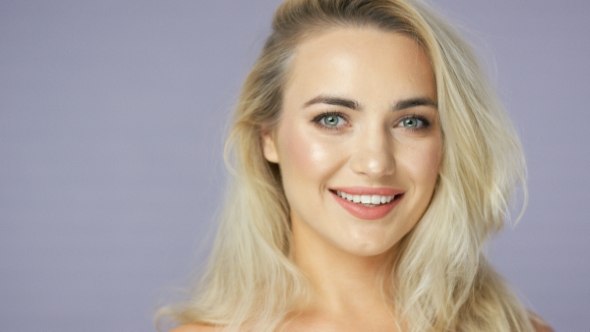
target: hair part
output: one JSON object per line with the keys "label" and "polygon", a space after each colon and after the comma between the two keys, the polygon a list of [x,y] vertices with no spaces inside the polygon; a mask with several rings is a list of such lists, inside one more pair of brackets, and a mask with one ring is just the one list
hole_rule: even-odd
{"label": "hair part", "polygon": [[171,315],[181,323],[197,322],[225,326],[228,331],[249,328],[256,331],[274,331],[309,298],[309,288],[305,278],[289,257],[291,235],[288,204],[283,191],[278,166],[265,160],[260,142],[262,134],[274,129],[281,116],[283,91],[297,47],[304,39],[333,28],[372,28],[407,35],[421,45],[431,62],[436,81],[440,122],[443,135],[443,154],[437,187],[427,210],[416,226],[400,242],[400,256],[393,258],[390,276],[383,289],[393,289],[395,294],[384,294],[385,298],[395,305],[397,317],[409,331],[533,331],[527,312],[481,253],[486,239],[503,227],[514,188],[525,181],[525,162],[518,137],[471,49],[454,28],[423,3],[410,0],[287,0],[278,8],[273,21],[273,32],[244,83],[225,150],[226,161],[233,177],[213,251],[201,281],[196,287],[192,301],[171,308]]}

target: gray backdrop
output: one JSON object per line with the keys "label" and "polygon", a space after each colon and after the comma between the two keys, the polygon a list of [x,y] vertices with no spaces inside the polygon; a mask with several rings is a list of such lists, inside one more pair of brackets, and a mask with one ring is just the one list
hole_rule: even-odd
{"label": "gray backdrop", "polygon": [[[225,175],[220,154],[227,114],[235,102],[240,84],[259,51],[278,0],[220,1],[40,1],[0,1],[0,331],[151,331],[153,308],[166,301],[171,286],[181,286],[202,257],[200,248],[220,200]],[[588,331],[590,324],[590,265],[589,222],[590,202],[589,150],[590,96],[590,1],[439,0],[434,3],[470,31],[469,37],[478,47],[521,134],[529,164],[530,202],[525,216],[514,230],[508,229],[490,248],[495,265],[520,291],[521,297],[559,331]]]}

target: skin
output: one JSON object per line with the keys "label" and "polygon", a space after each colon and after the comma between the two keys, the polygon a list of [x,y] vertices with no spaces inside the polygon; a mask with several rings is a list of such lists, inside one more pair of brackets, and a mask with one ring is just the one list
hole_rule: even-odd
{"label": "skin", "polygon": [[[287,198],[291,208],[292,238],[292,258],[309,279],[314,294],[312,303],[292,317],[283,327],[285,331],[397,331],[404,322],[396,322],[392,307],[383,300],[378,280],[396,252],[399,241],[416,225],[427,208],[435,189],[442,153],[442,137],[438,118],[436,88],[434,76],[427,57],[417,43],[403,35],[370,28],[335,28],[305,39],[297,48],[284,92],[283,111],[278,127],[262,136],[264,156],[268,161],[279,165]],[[330,188],[352,186],[370,188],[388,188],[404,194],[393,209],[382,218],[369,220],[355,216],[338,204]],[[177,327],[173,332],[216,331],[212,326],[194,324]]]}
{"label": "skin", "polygon": [[[284,96],[284,109],[276,131],[265,137],[264,152],[268,160],[279,164],[286,195],[290,205],[295,239],[317,237],[324,243],[354,256],[369,257],[383,254],[391,249],[417,222],[429,204],[437,178],[442,148],[442,142],[436,107],[431,105],[413,107],[392,111],[398,102],[420,98],[436,101],[436,88],[428,60],[419,46],[412,40],[400,34],[387,33],[372,29],[335,29],[305,41],[298,48]],[[388,188],[404,191],[404,196],[394,210],[382,219],[369,221],[355,217],[336,203],[329,189],[353,186],[372,188]],[[325,102],[309,103],[320,96],[329,96],[358,103],[358,110]],[[412,128],[402,125],[403,120],[419,121],[417,115],[424,118],[431,124]],[[337,125],[328,126],[323,123],[334,120],[335,115],[313,122],[326,111],[341,114]]]}
{"label": "skin", "polygon": [[[288,327],[294,331],[316,329],[324,331],[395,331],[395,321],[391,314],[392,310],[382,299],[377,279],[383,266],[389,263],[400,239],[413,228],[427,208],[435,187],[442,153],[442,141],[436,105],[436,86],[428,59],[416,42],[405,36],[369,28],[337,28],[307,39],[298,46],[284,94],[284,108],[277,129],[264,137],[264,152],[266,159],[279,165],[287,198],[290,204],[293,235],[292,251],[294,260],[309,278],[316,295],[313,305],[298,316]],[[395,208],[383,218],[369,220],[356,217],[336,202],[331,188],[352,187],[387,188],[404,193]],[[400,108],[395,106],[407,100],[427,101]],[[354,106],[333,100],[353,101]]]}

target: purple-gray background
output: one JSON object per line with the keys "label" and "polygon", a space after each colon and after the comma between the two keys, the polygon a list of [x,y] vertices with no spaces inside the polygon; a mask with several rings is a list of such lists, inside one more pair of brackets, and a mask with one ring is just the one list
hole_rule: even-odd
{"label": "purple-gray background", "polygon": [[[153,308],[166,299],[170,286],[182,286],[195,265],[202,259],[200,241],[208,233],[222,193],[225,173],[221,157],[223,134],[228,112],[235,102],[240,85],[268,33],[272,13],[280,0],[219,1],[20,1],[0,1],[0,331],[151,331]],[[467,29],[498,85],[500,93],[520,132],[528,158],[530,198],[527,212],[514,231],[509,229],[491,246],[491,257],[498,268],[520,291],[521,297],[559,331],[588,331],[590,324],[590,225],[589,133],[590,115],[590,1],[438,0],[433,3]]]}

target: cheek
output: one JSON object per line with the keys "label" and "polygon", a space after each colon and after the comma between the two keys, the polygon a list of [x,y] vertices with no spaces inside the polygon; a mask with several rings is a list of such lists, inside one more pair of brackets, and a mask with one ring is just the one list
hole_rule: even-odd
{"label": "cheek", "polygon": [[411,179],[416,183],[423,184],[426,186],[433,186],[438,176],[442,153],[441,154],[442,148],[441,140],[433,138],[428,140],[417,142],[413,144],[409,144],[405,146],[400,156],[397,160],[401,163],[401,165],[408,174]]}
{"label": "cheek", "polygon": [[283,174],[283,181],[297,181],[309,178],[320,178],[328,173],[332,167],[331,159],[334,160],[335,155],[333,147],[327,142],[322,141],[306,130],[297,126],[285,126],[279,133],[279,142],[280,166]]}

